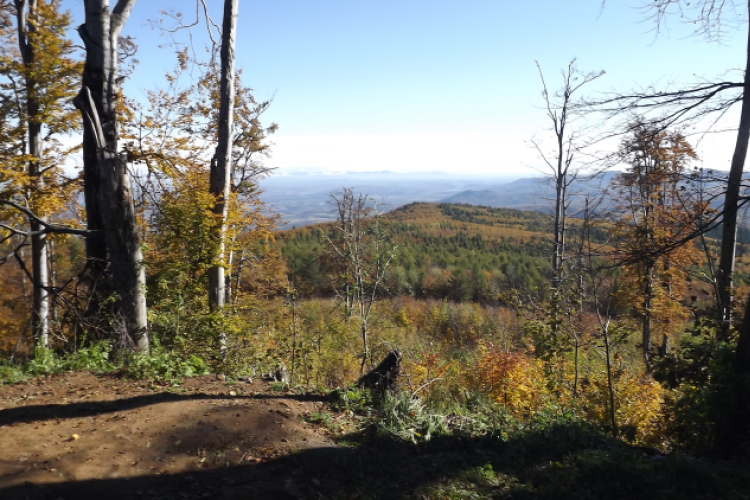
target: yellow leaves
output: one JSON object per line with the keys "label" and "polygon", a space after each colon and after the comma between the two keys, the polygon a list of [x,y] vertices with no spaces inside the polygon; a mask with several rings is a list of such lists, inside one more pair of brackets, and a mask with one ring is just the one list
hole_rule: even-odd
{"label": "yellow leaves", "polygon": [[434,380],[443,377],[451,364],[442,360],[440,354],[436,353],[429,353],[421,352],[419,357],[413,361],[406,361],[405,364],[409,373],[411,383],[417,388],[430,383]]}
{"label": "yellow leaves", "polygon": [[480,356],[476,366],[468,368],[465,378],[466,388],[486,393],[495,401],[518,415],[526,415],[540,408],[544,403],[548,395],[542,361],[520,352],[506,352],[491,344],[484,344],[479,352]]}
{"label": "yellow leaves", "polygon": [[[658,446],[664,420],[664,396],[665,390],[651,376],[643,375],[629,376],[625,370],[618,370],[613,373],[613,379],[616,423],[619,429],[623,430],[625,435],[630,434],[636,443]],[[609,391],[606,373],[602,372],[591,377],[588,384],[583,384],[581,392],[584,403],[586,407],[587,417],[605,427],[609,426],[610,413],[609,408]]]}

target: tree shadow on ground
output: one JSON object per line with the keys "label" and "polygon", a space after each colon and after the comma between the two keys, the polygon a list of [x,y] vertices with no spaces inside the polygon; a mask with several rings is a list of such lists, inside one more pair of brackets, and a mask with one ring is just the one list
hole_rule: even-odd
{"label": "tree shadow on ground", "polygon": [[327,396],[314,394],[304,395],[285,394],[273,395],[266,394],[229,396],[225,395],[195,394],[184,394],[165,392],[154,393],[109,401],[90,401],[73,403],[29,405],[0,410],[0,426],[49,420],[93,416],[136,409],[154,404],[195,400],[246,400],[250,399],[265,400],[274,400],[272,399],[317,402],[328,401]]}
{"label": "tree shadow on ground", "polygon": [[640,499],[733,499],[748,498],[750,481],[745,463],[711,463],[691,458],[662,457],[656,460],[625,444],[602,436],[583,424],[566,424],[535,429],[508,440],[500,436],[473,438],[442,435],[419,445],[368,432],[349,438],[349,447],[328,447],[304,450],[265,462],[182,474],[68,482],[42,486],[27,484],[0,490],[0,498],[42,500],[61,498],[157,499],[296,499],[300,498],[347,499],[449,498]]}

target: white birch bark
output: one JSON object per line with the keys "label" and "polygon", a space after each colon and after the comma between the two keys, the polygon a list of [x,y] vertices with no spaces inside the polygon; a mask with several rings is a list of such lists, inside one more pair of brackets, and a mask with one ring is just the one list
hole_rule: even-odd
{"label": "white birch bark", "polygon": [[[46,236],[40,233],[42,226],[38,221],[32,220],[30,224],[31,233],[32,283],[33,289],[32,298],[32,327],[33,337],[37,346],[49,347],[49,304],[47,254]],[[35,189],[43,188],[44,181],[40,163],[42,152],[42,126],[38,119],[40,111],[40,104],[36,95],[38,82],[27,74],[25,80],[26,101],[27,153],[33,158],[28,162],[27,172],[33,183]],[[14,0],[16,15],[19,49],[25,67],[31,67],[35,64],[37,56],[30,39],[38,25],[36,18],[38,14],[36,0]],[[44,220],[44,215],[32,202],[29,207]],[[30,189],[26,195],[28,200],[33,200],[33,193]]]}
{"label": "white birch bark", "polygon": [[[215,236],[219,242],[217,264],[209,270],[209,307],[215,311],[221,311],[226,303],[226,292],[224,258],[226,229],[228,214],[228,204],[230,193],[231,165],[231,132],[233,124],[235,84],[235,71],[234,67],[237,12],[238,8],[238,0],[225,0],[222,32],[221,61],[220,101],[217,148],[211,163],[210,182],[210,193],[217,198],[213,212],[221,217],[221,222],[216,230]],[[222,356],[225,354],[226,338],[222,330],[220,337]]]}

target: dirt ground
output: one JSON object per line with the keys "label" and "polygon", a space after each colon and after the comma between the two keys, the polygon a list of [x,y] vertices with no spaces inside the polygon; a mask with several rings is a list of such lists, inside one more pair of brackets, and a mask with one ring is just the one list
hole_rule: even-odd
{"label": "dirt ground", "polygon": [[[294,469],[294,460],[279,461],[280,457],[292,457],[308,451],[326,461],[325,452],[337,450],[324,428],[307,422],[305,417],[324,409],[323,397],[314,395],[303,396],[274,391],[263,381],[229,385],[213,376],[187,379],[178,387],[161,387],[138,381],[121,380],[113,376],[98,376],[88,373],[74,373],[0,388],[0,498],[175,498],[326,498],[325,491],[320,491],[322,470],[317,472],[307,465],[317,462],[306,455],[306,465]],[[272,462],[283,464],[278,468],[261,466]]]}

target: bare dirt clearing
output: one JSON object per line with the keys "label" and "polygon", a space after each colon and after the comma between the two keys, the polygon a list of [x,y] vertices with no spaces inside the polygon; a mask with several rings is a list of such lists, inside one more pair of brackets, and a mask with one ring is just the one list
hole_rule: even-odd
{"label": "bare dirt clearing", "polygon": [[[79,499],[104,494],[109,498],[167,497],[182,498],[232,497],[227,489],[233,481],[213,473],[213,481],[196,480],[206,472],[233,469],[248,472],[255,466],[304,450],[334,448],[323,429],[305,421],[304,417],[322,409],[324,403],[321,395],[300,396],[272,391],[261,381],[228,385],[214,377],[187,379],[178,387],[158,387],[139,381],[129,381],[86,373],[74,373],[63,376],[0,388],[0,498],[60,498],[59,493],[75,491]],[[308,496],[304,488],[316,486],[312,479],[299,475],[277,478],[264,487],[262,478],[254,478],[255,494],[248,498],[295,498]],[[178,485],[165,481],[163,476],[173,476]],[[116,488],[110,487],[107,480],[115,480]]]}

